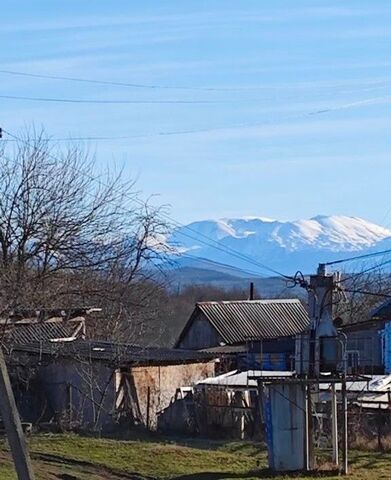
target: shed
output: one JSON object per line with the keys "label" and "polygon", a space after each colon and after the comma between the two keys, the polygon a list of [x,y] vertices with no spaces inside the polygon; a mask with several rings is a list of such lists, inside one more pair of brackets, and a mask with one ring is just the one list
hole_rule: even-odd
{"label": "shed", "polygon": [[156,429],[158,413],[169,405],[178,388],[193,384],[209,376],[213,376],[215,371],[215,354],[164,348],[146,348],[133,345],[91,340],[76,340],[71,342],[34,342],[27,344],[15,344],[8,351],[8,364],[13,381],[19,410],[24,421],[35,423],[44,421],[60,424],[62,428],[76,429],[111,430],[121,423],[127,429],[137,425]]}
{"label": "shed", "polygon": [[226,349],[235,351],[239,368],[263,368],[283,370],[290,367],[290,358],[294,352],[294,337],[309,327],[310,321],[307,311],[298,299],[270,299],[266,300],[203,302],[197,303],[194,310],[175,344],[177,348],[193,349],[220,352]]}

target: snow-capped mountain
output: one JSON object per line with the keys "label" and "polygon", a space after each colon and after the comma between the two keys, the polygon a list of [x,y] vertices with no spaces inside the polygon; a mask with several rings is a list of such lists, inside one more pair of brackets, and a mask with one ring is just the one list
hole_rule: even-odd
{"label": "snow-capped mountain", "polygon": [[250,272],[267,275],[267,270],[261,268],[259,264],[264,264],[283,273],[291,274],[299,269],[307,273],[314,271],[318,263],[330,261],[343,257],[353,256],[391,247],[391,230],[357,217],[320,215],[310,219],[284,222],[262,217],[227,218],[218,220],[209,220],[194,222],[184,227],[176,228],[168,242],[175,246],[186,260],[198,258],[232,266]]}

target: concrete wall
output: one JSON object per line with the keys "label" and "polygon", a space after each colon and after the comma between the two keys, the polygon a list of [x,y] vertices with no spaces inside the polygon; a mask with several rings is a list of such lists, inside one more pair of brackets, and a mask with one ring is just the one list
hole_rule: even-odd
{"label": "concrete wall", "polygon": [[53,421],[61,424],[66,428],[75,428],[100,429],[111,425],[113,420],[115,396],[115,387],[113,373],[113,369],[99,362],[92,363],[64,359],[53,361],[46,365],[38,367],[25,392],[18,389],[17,400],[19,410],[24,421],[38,422]]}
{"label": "concrete wall", "polygon": [[[32,375],[28,388],[22,390],[15,377],[14,386],[17,393],[17,404],[23,420],[34,423],[51,422],[60,423],[65,428],[104,429],[108,430],[114,427],[121,413],[122,425],[132,428],[133,420],[139,421],[138,408],[141,415],[141,421],[146,427],[149,407],[149,428],[154,429],[157,424],[157,414],[169,405],[178,388],[194,385],[197,381],[215,375],[215,362],[152,366],[139,366],[124,368],[119,371],[100,362],[92,363],[69,359],[61,359],[39,366]],[[126,402],[125,411],[116,409],[118,399],[121,374],[128,377],[132,386],[131,402]]]}
{"label": "concrete wall", "polygon": [[157,425],[157,414],[170,405],[171,400],[174,398],[177,388],[194,385],[196,382],[208,377],[214,376],[215,372],[215,365],[213,361],[206,363],[196,363],[175,365],[161,366],[135,367],[131,368],[131,373],[133,377],[137,393],[140,410],[145,426],[147,421],[148,397],[148,387],[150,392],[149,415],[149,427],[154,430]]}

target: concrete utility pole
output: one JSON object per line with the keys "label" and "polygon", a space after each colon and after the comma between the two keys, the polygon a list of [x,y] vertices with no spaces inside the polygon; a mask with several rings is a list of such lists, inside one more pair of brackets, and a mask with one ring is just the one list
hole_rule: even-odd
{"label": "concrete utility pole", "polygon": [[[0,347],[0,411],[5,428],[13,459],[16,472],[19,480],[34,480],[34,476],[28,451],[18,411],[16,405],[5,360],[1,346]],[[2,138],[2,130],[0,127],[0,138]]]}
{"label": "concrete utility pole", "polygon": [[33,480],[34,476],[19,415],[16,405],[2,349],[0,347],[0,409],[3,421],[6,431],[14,462],[15,469],[19,480]]}
{"label": "concrete utility pole", "polygon": [[337,332],[333,322],[333,293],[335,288],[335,284],[338,279],[338,275],[327,275],[325,264],[319,264],[317,274],[310,277],[309,294],[309,305],[311,321],[310,349],[309,358],[310,363],[309,368],[309,373],[310,377],[319,377],[320,373],[321,355],[321,339],[337,337]]}
{"label": "concrete utility pole", "polygon": [[[328,369],[329,363],[334,364],[331,367],[331,373],[337,374],[337,369],[338,358],[337,348],[338,342],[337,337],[338,333],[333,323],[334,313],[334,293],[340,280],[339,272],[328,276],[325,264],[319,264],[318,270],[316,275],[311,276],[309,288],[309,302],[311,321],[311,327],[309,351],[309,365],[308,372],[310,378],[320,378],[322,367]],[[344,363],[341,382],[343,386],[341,390],[343,419],[342,424],[342,469],[344,474],[348,474],[348,443],[347,410],[346,372]],[[331,394],[332,418],[332,434],[333,462],[339,466],[338,443],[337,400],[335,385],[333,382]]]}

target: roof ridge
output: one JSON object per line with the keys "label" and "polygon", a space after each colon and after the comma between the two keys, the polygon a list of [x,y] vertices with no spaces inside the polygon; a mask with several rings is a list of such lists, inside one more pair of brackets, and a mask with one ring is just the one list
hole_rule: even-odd
{"label": "roof ridge", "polygon": [[196,302],[196,305],[220,304],[241,303],[249,304],[260,303],[295,303],[300,302],[300,298],[286,298],[284,299],[266,299],[244,300],[230,300],[208,301],[204,301]]}

